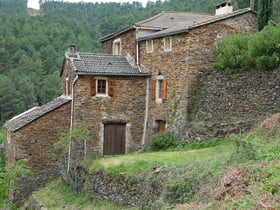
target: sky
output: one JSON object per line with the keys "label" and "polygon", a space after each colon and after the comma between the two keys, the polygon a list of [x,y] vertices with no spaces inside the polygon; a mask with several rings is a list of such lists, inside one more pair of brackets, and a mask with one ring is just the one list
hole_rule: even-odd
{"label": "sky", "polygon": [[[155,1],[157,0],[64,0],[64,2],[94,2],[92,3],[98,2],[98,3],[102,2],[106,3],[104,2],[128,2],[132,3],[133,1],[137,1],[142,3],[143,6],[145,6],[148,1],[156,2]],[[28,0],[28,2],[27,6],[30,8],[39,9],[39,0]]]}

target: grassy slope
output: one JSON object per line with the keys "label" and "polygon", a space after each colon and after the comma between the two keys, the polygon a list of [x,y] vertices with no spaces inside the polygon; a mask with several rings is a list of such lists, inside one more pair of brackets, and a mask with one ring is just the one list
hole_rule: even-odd
{"label": "grassy slope", "polygon": [[[153,167],[163,167],[172,169],[173,175],[170,180],[163,180],[170,192],[166,191],[164,193],[169,199],[170,206],[174,206],[178,203],[189,203],[190,208],[197,209],[200,202],[199,209],[214,209],[218,208],[227,209],[248,209],[256,207],[258,205],[274,206],[276,210],[280,205],[280,147],[279,143],[280,139],[280,128],[278,132],[270,132],[264,131],[252,132],[242,135],[233,135],[229,137],[220,144],[207,148],[184,151],[185,150],[177,151],[131,154],[123,156],[100,158],[90,161],[89,166],[92,171],[104,170],[114,176],[124,173],[132,177],[140,174],[144,174],[148,177],[153,171]],[[76,195],[60,181],[56,181],[35,193],[36,198],[42,201],[48,209],[124,209],[124,207],[116,207],[109,203],[92,200],[83,195]],[[237,190],[234,194],[226,186],[220,187],[221,180],[228,179],[232,181],[233,188],[243,186],[242,190]],[[213,191],[217,194],[224,192],[229,193],[224,196],[220,196],[219,200],[213,199]],[[242,175],[238,174],[232,175],[237,171],[242,172]],[[247,191],[243,191],[244,185]],[[196,185],[192,185],[195,181]],[[187,208],[186,205],[182,208]]]}

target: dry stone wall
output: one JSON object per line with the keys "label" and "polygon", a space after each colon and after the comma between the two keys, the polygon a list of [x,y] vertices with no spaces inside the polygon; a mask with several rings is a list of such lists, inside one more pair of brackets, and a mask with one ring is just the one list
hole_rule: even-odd
{"label": "dry stone wall", "polygon": [[194,103],[192,109],[189,110],[190,114],[195,111],[195,119],[191,122],[187,128],[186,139],[207,139],[222,136],[228,133],[236,132],[240,132],[253,126],[258,121],[270,114],[275,113],[280,111],[280,79],[277,78],[277,71],[273,70],[265,71],[253,69],[249,71],[243,71],[236,73],[229,73],[222,71],[217,71],[201,70],[198,84],[197,85],[198,88],[193,95],[192,99]]}

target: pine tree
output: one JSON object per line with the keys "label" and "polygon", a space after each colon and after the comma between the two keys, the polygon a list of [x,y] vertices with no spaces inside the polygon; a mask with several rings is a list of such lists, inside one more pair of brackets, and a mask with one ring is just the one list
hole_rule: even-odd
{"label": "pine tree", "polygon": [[258,29],[259,31],[263,29],[270,19],[271,15],[272,15],[273,7],[273,1],[271,0],[258,0]]}

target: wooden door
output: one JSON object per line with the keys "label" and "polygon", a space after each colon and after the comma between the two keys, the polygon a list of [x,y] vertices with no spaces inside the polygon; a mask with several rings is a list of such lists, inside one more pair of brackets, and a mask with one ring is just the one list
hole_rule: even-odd
{"label": "wooden door", "polygon": [[104,127],[104,138],[103,151],[103,155],[114,155],[125,154],[125,144],[126,128],[126,124],[122,123],[122,124],[111,123],[113,124],[105,124]]}

